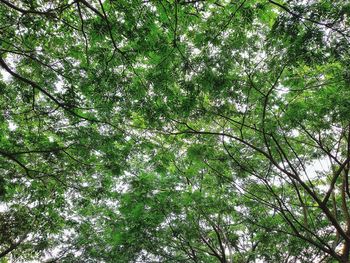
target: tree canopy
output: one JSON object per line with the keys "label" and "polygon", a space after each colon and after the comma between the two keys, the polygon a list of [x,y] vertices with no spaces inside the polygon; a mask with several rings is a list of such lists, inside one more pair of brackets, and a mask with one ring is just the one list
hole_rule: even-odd
{"label": "tree canopy", "polygon": [[141,0],[0,0],[0,262],[222,262],[350,262],[350,190],[349,181],[350,159],[350,2],[342,0]]}

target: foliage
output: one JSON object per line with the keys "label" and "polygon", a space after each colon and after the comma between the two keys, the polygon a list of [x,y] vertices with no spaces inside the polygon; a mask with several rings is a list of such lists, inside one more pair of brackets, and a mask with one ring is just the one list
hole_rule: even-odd
{"label": "foliage", "polygon": [[16,1],[0,0],[0,231],[0,258],[2,262],[38,260],[42,262],[341,262],[349,262],[350,246],[349,178],[350,160],[350,114],[349,24],[350,6],[347,1],[207,0],[140,1],[136,0],[86,0]]}

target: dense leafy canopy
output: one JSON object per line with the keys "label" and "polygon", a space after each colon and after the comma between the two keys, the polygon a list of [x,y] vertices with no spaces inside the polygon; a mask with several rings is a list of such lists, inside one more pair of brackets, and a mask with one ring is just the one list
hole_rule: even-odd
{"label": "dense leafy canopy", "polygon": [[0,258],[1,262],[28,262],[32,260],[49,262],[349,262],[350,246],[349,174],[350,164],[350,64],[349,44],[350,34],[350,2],[342,0],[231,0],[170,0],[164,1],[114,0],[0,0]]}

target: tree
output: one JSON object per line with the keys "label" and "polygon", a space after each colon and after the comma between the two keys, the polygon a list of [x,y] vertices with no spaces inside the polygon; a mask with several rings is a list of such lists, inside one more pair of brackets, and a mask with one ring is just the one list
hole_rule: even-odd
{"label": "tree", "polygon": [[345,1],[283,1],[261,0],[224,1],[90,1],[86,0],[62,1],[0,1],[1,36],[0,41],[1,91],[0,188],[1,203],[0,224],[1,232],[0,257],[25,261],[32,259],[66,262],[284,262],[350,262],[349,170],[350,166],[349,75],[348,31],[350,5]]}

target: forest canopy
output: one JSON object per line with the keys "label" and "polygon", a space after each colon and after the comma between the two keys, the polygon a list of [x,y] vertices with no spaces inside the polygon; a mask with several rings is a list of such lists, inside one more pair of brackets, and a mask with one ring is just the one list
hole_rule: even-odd
{"label": "forest canopy", "polygon": [[350,191],[349,180],[350,158],[350,2],[342,0],[101,0],[0,0],[0,262],[192,262],[196,263],[271,262],[350,262]]}

